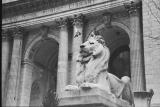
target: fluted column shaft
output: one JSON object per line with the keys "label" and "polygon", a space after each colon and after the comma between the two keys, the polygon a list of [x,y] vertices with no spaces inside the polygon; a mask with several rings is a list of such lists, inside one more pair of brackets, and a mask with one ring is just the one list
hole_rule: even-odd
{"label": "fluted column shaft", "polygon": [[22,32],[20,28],[17,28],[13,29],[13,34],[14,38],[13,43],[12,56],[11,60],[11,64],[8,80],[8,86],[7,95],[6,102],[6,106],[17,106],[18,89],[19,82],[19,80],[18,82],[20,73],[21,65],[21,61],[22,45]]}
{"label": "fluted column shaft", "polygon": [[67,23],[67,19],[63,19],[61,18],[58,23],[60,24],[59,40],[59,52],[58,61],[58,65],[57,80],[57,92],[59,96],[61,96],[61,92],[65,90],[64,89],[67,83],[67,79],[68,63],[68,32]]}
{"label": "fluted column shaft", "polygon": [[133,89],[133,91],[144,91],[146,90],[145,75],[144,67],[143,44],[143,39],[141,23],[141,14],[140,10],[141,4],[139,3],[137,4],[131,4],[130,9],[129,7],[130,21],[130,26],[131,30],[130,35],[131,33],[130,44],[130,62],[131,66],[130,64],[131,70],[131,77]]}
{"label": "fluted column shaft", "polygon": [[30,101],[30,96],[32,84],[32,73],[34,69],[34,66],[32,62],[28,60],[24,60],[23,63],[22,69],[23,67],[21,74],[20,85],[19,100],[19,106],[22,106],[20,107],[24,106],[29,107]]}
{"label": "fluted column shaft", "polygon": [[83,40],[83,17],[80,13],[80,15],[75,15],[73,19],[73,38],[72,43],[73,41],[72,48],[72,64],[71,68],[72,66],[71,75],[71,84],[75,84],[76,80],[76,59],[78,54],[80,50],[80,45],[82,44]]}
{"label": "fluted column shaft", "polygon": [[4,107],[5,97],[5,92],[6,94],[5,88],[6,90],[5,86],[6,88],[6,76],[8,71],[9,65],[8,67],[9,61],[9,48],[10,50],[9,45],[9,35],[8,35],[6,30],[3,30],[2,33],[2,88],[1,86],[2,90],[2,104]]}

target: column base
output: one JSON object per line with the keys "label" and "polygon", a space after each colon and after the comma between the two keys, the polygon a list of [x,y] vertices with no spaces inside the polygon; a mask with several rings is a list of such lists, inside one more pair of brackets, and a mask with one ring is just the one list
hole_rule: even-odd
{"label": "column base", "polygon": [[68,91],[64,91],[60,99],[59,106],[60,107],[82,107],[80,106],[85,107],[131,107],[131,105],[129,105],[129,103],[121,99],[118,99],[111,94],[109,94],[106,92],[102,90],[97,88],[94,88],[89,90],[84,90]]}
{"label": "column base", "polygon": [[153,95],[153,90],[149,92],[144,91],[142,92],[134,92],[134,99],[135,107],[150,107],[151,105],[150,106],[151,102],[151,99]]}

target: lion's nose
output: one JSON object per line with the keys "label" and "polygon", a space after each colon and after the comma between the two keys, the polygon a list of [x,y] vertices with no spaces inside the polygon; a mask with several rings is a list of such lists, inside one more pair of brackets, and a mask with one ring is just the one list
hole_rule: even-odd
{"label": "lion's nose", "polygon": [[84,48],[85,46],[84,45],[80,45],[80,48]]}

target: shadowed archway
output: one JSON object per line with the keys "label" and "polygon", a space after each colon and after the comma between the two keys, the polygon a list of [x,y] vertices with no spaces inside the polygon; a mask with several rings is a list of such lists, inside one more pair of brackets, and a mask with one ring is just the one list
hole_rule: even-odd
{"label": "shadowed archway", "polygon": [[30,99],[30,106],[42,106],[43,99],[48,90],[51,89],[56,91],[57,75],[57,69],[58,57],[58,53],[59,45],[57,41],[53,39],[49,38],[43,38],[35,44],[32,48],[30,52],[29,57],[32,61],[36,67],[33,72],[32,75],[32,85]]}
{"label": "shadowed archway", "polygon": [[129,45],[130,41],[128,33],[123,29],[117,26],[106,27],[104,26],[102,27],[96,31],[96,32],[104,37],[106,44],[110,51],[110,52],[109,69],[108,69],[110,73],[114,74],[115,75],[120,78],[123,76],[127,76],[131,77],[130,68],[130,52]]}

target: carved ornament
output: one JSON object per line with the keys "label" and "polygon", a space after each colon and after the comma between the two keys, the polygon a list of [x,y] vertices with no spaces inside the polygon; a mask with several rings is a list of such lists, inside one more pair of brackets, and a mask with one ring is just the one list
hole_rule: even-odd
{"label": "carved ornament", "polygon": [[22,39],[23,35],[25,31],[24,28],[20,27],[16,27],[14,28],[13,28],[10,30],[12,34],[13,37],[18,39]]}
{"label": "carved ornament", "polygon": [[4,29],[2,29],[2,39],[3,39],[7,40],[9,37],[9,35],[8,32],[9,34],[8,30]]}
{"label": "carved ornament", "polygon": [[43,40],[47,38],[49,30],[49,27],[47,26],[43,26],[41,27],[43,31],[42,36],[42,38]]}
{"label": "carved ornament", "polygon": [[60,18],[56,20],[56,22],[60,28],[63,28],[67,26],[69,20],[67,19],[69,18]]}
{"label": "carved ornament", "polygon": [[129,16],[128,12],[116,12],[118,13],[114,13],[112,16],[113,19],[116,19],[125,17],[129,17]]}
{"label": "carved ornament", "polygon": [[112,14],[108,12],[106,13],[104,13],[103,16],[103,22],[105,23],[106,27],[110,27],[111,26]]}
{"label": "carved ornament", "polygon": [[125,3],[124,6],[130,15],[139,15],[137,14],[139,10],[141,7],[141,2],[137,2],[139,3],[135,2],[131,1],[133,2]]}
{"label": "carved ornament", "polygon": [[80,33],[82,32],[77,31],[75,35],[74,34],[74,38],[78,37],[83,34]]}
{"label": "carved ornament", "polygon": [[83,25],[84,17],[82,14],[77,14],[79,15],[74,15],[73,18],[73,23],[72,21],[73,25],[78,26],[82,26]]}

